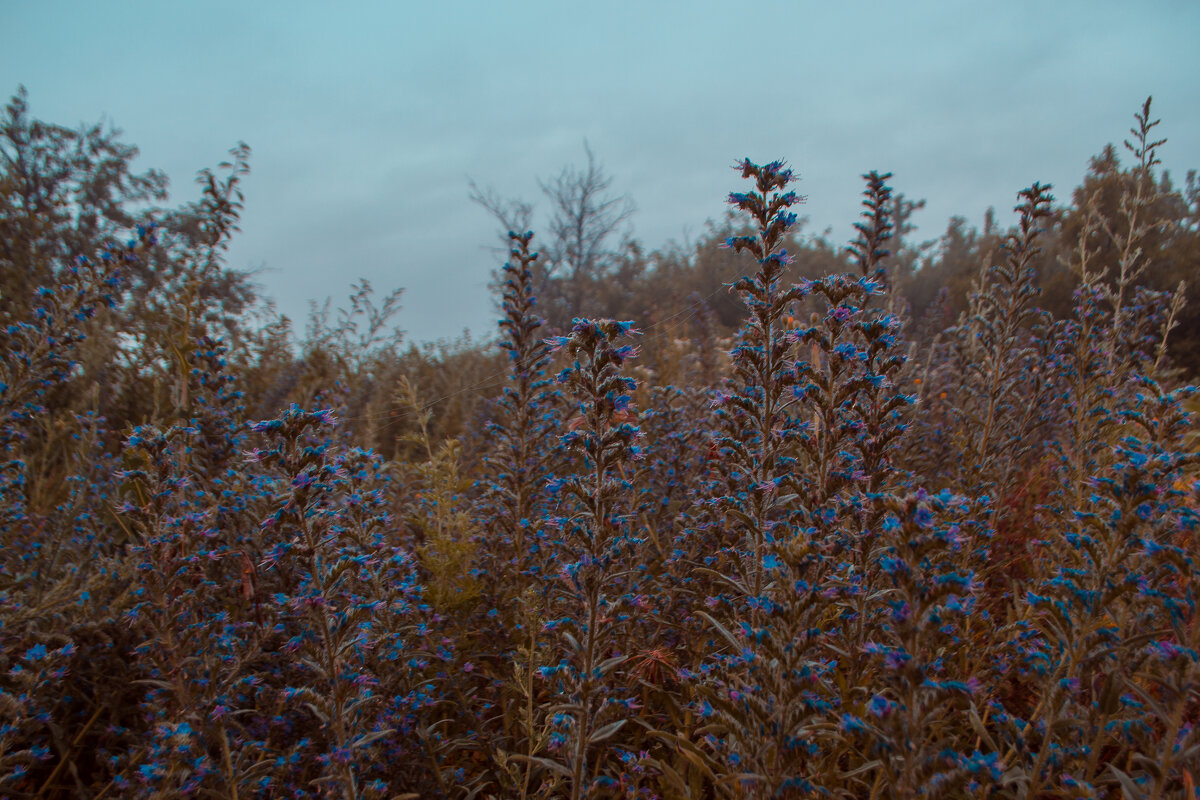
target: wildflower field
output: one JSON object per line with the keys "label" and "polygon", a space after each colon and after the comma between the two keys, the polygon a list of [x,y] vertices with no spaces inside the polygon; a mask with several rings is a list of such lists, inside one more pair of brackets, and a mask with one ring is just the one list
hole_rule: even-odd
{"label": "wildflower field", "polygon": [[[730,174],[732,215],[697,254],[657,254],[639,273],[616,265],[568,287],[549,278],[535,233],[512,231],[495,281],[501,317],[495,341],[402,349],[392,326],[399,293],[379,299],[361,282],[340,316],[316,310],[305,339],[293,339],[287,320],[257,314],[252,288],[224,258],[239,221],[249,148],[201,176],[199,201],[169,210],[157,175],[129,171],[130,148],[99,129],[75,131],[32,120],[22,93],[5,110],[0,264],[0,798],[64,798],[1156,798],[1200,798],[1200,555],[1191,286],[1175,282],[1200,264],[1200,184],[1177,191],[1156,167],[1161,141],[1148,101],[1136,114],[1122,163],[1110,149],[1065,206],[1039,183],[1017,192],[1015,227],[950,233],[925,252],[903,241],[911,208],[878,171],[864,175],[863,214],[849,247],[798,235],[796,176],[786,163],[740,160]],[[661,286],[687,280],[703,289],[675,298]]]}

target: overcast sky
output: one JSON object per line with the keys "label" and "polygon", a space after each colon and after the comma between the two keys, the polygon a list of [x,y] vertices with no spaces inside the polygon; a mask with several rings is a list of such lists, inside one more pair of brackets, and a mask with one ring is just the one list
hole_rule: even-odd
{"label": "overcast sky", "polygon": [[1040,179],[1066,198],[1104,143],[1121,141],[1148,93],[1169,140],[1162,157],[1178,183],[1200,163],[1200,6],[1196,0],[1001,2],[843,2],[492,1],[352,2],[77,2],[0,0],[0,92],[27,86],[34,117],[63,124],[110,119],[141,151],[138,168],[159,167],[170,176],[174,202],[196,198],[195,171],[218,163],[240,139],[253,147],[242,231],[231,252],[231,267],[263,270],[259,282],[302,332],[309,299],[344,298],[353,279],[365,276],[381,291],[406,287],[400,324],[415,342],[455,336],[468,327],[478,337],[491,337],[495,316],[487,289],[496,224],[468,199],[468,177],[507,195],[538,199],[538,181],[584,159],[584,138],[614,178],[613,188],[635,200],[634,235],[651,249],[703,233],[705,220],[721,218],[726,193],[741,187],[730,165],[736,158],[787,159],[801,175],[811,230],[847,240],[857,211],[863,171],[893,171],[895,190],[929,201],[916,236],[935,239],[954,213],[978,224],[989,205],[1007,213],[1018,190]]}

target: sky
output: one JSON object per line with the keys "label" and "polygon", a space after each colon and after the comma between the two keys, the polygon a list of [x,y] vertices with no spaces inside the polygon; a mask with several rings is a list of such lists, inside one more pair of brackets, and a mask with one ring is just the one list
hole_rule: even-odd
{"label": "sky", "polygon": [[989,206],[1008,224],[1017,191],[1038,180],[1066,200],[1105,143],[1121,143],[1147,94],[1166,138],[1162,159],[1179,185],[1200,160],[1200,4],[1193,0],[1005,2],[977,3],[962,0],[734,2],[656,0],[459,2],[452,0],[372,2],[167,2],[0,0],[0,91],[27,87],[33,117],[65,125],[107,120],[140,149],[137,169],[159,168],[169,176],[174,203],[198,198],[196,171],[216,165],[239,140],[253,147],[242,228],[228,255],[231,268],[255,271],[263,292],[302,329],[311,300],[342,302],[356,279],[367,278],[380,294],[404,286],[399,325],[413,342],[493,335],[496,313],[486,285],[497,263],[497,224],[469,198],[469,180],[508,196],[538,201],[539,183],[584,160],[585,139],[612,178],[612,189],[636,203],[631,232],[649,250],[694,240],[725,213],[725,196],[743,187],[730,165],[737,159],[786,160],[800,174],[809,231],[846,242],[859,210],[862,172],[892,171],[894,190],[928,203],[914,218],[917,240],[935,239],[955,214],[979,225]]}

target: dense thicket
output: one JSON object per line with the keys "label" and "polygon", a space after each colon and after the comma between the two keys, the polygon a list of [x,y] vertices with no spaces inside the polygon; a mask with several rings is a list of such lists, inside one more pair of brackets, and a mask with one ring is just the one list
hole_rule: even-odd
{"label": "dense thicket", "polygon": [[1017,193],[1017,226],[974,231],[956,219],[937,243],[910,242],[915,203],[869,172],[856,237],[846,249],[802,232],[788,165],[740,160],[730,214],[692,247],[652,253],[613,238],[631,211],[594,159],[542,185],[555,209],[544,256],[526,225],[529,207],[476,189],[475,198],[513,227],[495,283],[502,316],[496,344],[464,341],[404,350],[394,325],[401,298],[357,283],[342,311],[317,310],[300,337],[257,296],[251,277],[225,264],[239,219],[249,148],[199,176],[200,200],[169,208],[163,176],[131,170],[136,150],[99,125],[73,130],[32,119],[23,91],[5,109],[0,141],[0,789],[2,797],[987,797],[1200,797],[1200,638],[1194,390],[1200,318],[1186,279],[1200,259],[1200,189],[1193,174],[1181,193],[1159,169],[1150,101],[1137,113],[1125,160],[1107,148],[1065,206],[1039,183]]}

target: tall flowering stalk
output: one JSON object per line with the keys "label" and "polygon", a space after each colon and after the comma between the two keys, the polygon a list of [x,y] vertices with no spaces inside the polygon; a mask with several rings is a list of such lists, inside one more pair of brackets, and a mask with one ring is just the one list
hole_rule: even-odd
{"label": "tall flowering stalk", "polygon": [[[1170,298],[1135,285],[1148,265],[1144,248],[1145,239],[1155,228],[1146,220],[1156,196],[1152,170],[1159,163],[1158,150],[1167,141],[1150,139],[1158,121],[1150,121],[1150,99],[1135,116],[1137,126],[1130,131],[1134,139],[1124,144],[1137,160],[1134,170],[1135,187],[1120,196],[1118,218],[1110,219],[1098,210],[1095,196],[1087,198],[1087,210],[1071,262],[1079,278],[1072,317],[1065,321],[1060,338],[1059,365],[1066,378],[1061,400],[1067,410],[1064,434],[1057,447],[1063,480],[1059,513],[1065,508],[1086,511],[1091,477],[1112,462],[1109,442],[1120,424],[1119,410],[1131,404],[1134,384],[1126,379],[1132,374],[1156,377],[1174,317],[1182,301],[1181,288]],[[1116,273],[1111,281],[1095,263],[1101,244],[1106,240],[1116,251]],[[1147,340],[1161,330],[1153,363]],[[1167,320],[1159,319],[1167,311]]]}
{"label": "tall flowering stalk", "polygon": [[1161,123],[1150,118],[1151,100],[1148,96],[1139,112],[1135,114],[1136,127],[1129,129],[1133,139],[1124,141],[1125,147],[1138,162],[1133,170],[1135,185],[1132,192],[1125,192],[1120,199],[1121,220],[1110,219],[1091,210],[1089,223],[1103,232],[1117,252],[1117,266],[1114,285],[1099,284],[1100,290],[1111,308],[1111,324],[1107,333],[1105,353],[1109,370],[1115,370],[1123,359],[1136,354],[1138,345],[1135,333],[1141,314],[1136,296],[1137,282],[1149,265],[1144,246],[1145,239],[1158,226],[1150,221],[1153,204],[1157,198],[1158,190],[1154,182],[1153,168],[1161,163],[1158,157],[1158,149],[1166,143],[1166,139],[1153,139],[1153,129]]}
{"label": "tall flowering stalk", "polygon": [[744,177],[755,180],[752,191],[731,194],[728,202],[750,215],[758,233],[732,237],[726,244],[736,252],[749,252],[757,260],[759,271],[732,284],[747,306],[748,316],[731,356],[733,375],[730,390],[718,396],[717,409],[721,432],[716,440],[727,476],[722,498],[727,528],[738,536],[725,542],[729,555],[714,573],[719,594],[705,601],[713,613],[701,611],[719,637],[712,644],[716,682],[702,684],[698,714],[708,722],[719,759],[732,768],[728,789],[765,797],[809,788],[811,741],[804,730],[827,706],[820,685],[824,666],[815,660],[814,639],[822,634],[817,620],[828,603],[820,599],[799,609],[792,599],[808,600],[819,593],[823,556],[811,547],[800,521],[802,510],[796,490],[800,442],[807,426],[800,421],[799,367],[793,351],[801,336],[784,321],[792,305],[808,296],[810,285],[783,286],[783,277],[790,258],[780,245],[797,216],[789,209],[802,199],[786,188],[795,178],[781,161],[760,166],[746,160],[737,165]]}
{"label": "tall flowering stalk", "polygon": [[627,721],[617,710],[631,704],[611,695],[615,683],[611,674],[626,661],[628,654],[619,652],[614,631],[622,602],[620,578],[635,562],[639,541],[631,535],[629,512],[630,487],[623,475],[624,465],[638,456],[639,428],[629,422],[635,380],[621,374],[622,366],[637,353],[632,344],[617,344],[617,340],[636,333],[630,321],[576,319],[570,334],[549,340],[555,350],[562,349],[575,362],[557,377],[576,401],[580,424],[562,437],[569,452],[576,456],[579,470],[570,476],[552,481],[552,488],[563,496],[566,516],[557,520],[562,532],[560,581],[554,606],[566,614],[552,624],[561,634],[566,650],[558,666],[543,668],[543,674],[556,680],[559,696],[556,719],[565,730],[558,736],[563,758],[553,769],[569,781],[571,800],[587,796],[593,788],[616,783],[609,774],[612,752],[609,741]]}
{"label": "tall flowering stalk", "polygon": [[[858,519],[854,541],[849,544],[856,582],[863,583],[877,556],[876,547],[887,506],[888,493],[897,490],[901,481],[894,463],[897,442],[907,429],[906,413],[914,400],[899,390],[898,384],[907,360],[901,351],[901,320],[883,308],[871,308],[871,301],[889,285],[883,263],[890,253],[885,246],[892,236],[892,191],[886,182],[892,175],[873,171],[863,176],[867,184],[864,194],[862,220],[855,225],[859,235],[848,249],[861,274],[861,307],[855,312],[852,328],[860,372],[855,381],[856,394],[844,424],[854,434],[848,438],[849,448],[856,456],[857,466],[850,476],[863,502],[856,504]],[[854,591],[852,636],[851,644],[861,646],[866,628],[870,595],[864,584]]]}
{"label": "tall flowering stalk", "polygon": [[500,346],[509,356],[509,381],[497,403],[497,419],[488,426],[496,444],[487,464],[494,473],[491,486],[497,506],[496,523],[505,543],[511,546],[517,574],[523,573],[533,563],[540,548],[533,530],[539,499],[543,499],[548,464],[555,451],[548,443],[557,420],[554,411],[554,393],[545,372],[550,358],[550,345],[539,335],[544,322],[536,313],[533,268],[540,255],[530,249],[533,233],[510,233],[510,259],[503,267],[503,317],[499,323],[503,336]]}
{"label": "tall flowering stalk", "polygon": [[[547,743],[548,728],[538,722],[536,671],[547,659],[547,643],[540,635],[546,612],[547,569],[555,555],[541,523],[547,513],[549,497],[546,487],[554,460],[562,455],[556,439],[559,395],[546,373],[551,355],[551,344],[542,337],[544,322],[536,312],[534,270],[540,254],[531,250],[533,232],[509,232],[510,252],[502,271],[501,347],[508,355],[508,379],[487,429],[494,442],[486,461],[490,481],[487,487],[492,523],[499,535],[483,553],[501,559],[492,570],[481,570],[493,583],[497,606],[508,606],[516,616],[515,623],[497,613],[488,619],[498,648],[512,647],[517,651],[512,677],[502,682],[501,705],[509,748],[523,751],[525,763],[510,765],[503,756],[503,769],[522,798],[530,792],[534,764],[529,759]],[[521,638],[509,637],[514,627]]]}
{"label": "tall flowering stalk", "polygon": [[[99,535],[109,518],[107,491],[111,489],[113,463],[90,444],[105,433],[103,420],[84,414],[59,429],[70,431],[75,445],[62,455],[68,464],[64,484],[47,494],[67,497],[58,507],[34,501],[35,494],[46,489],[32,465],[40,430],[47,423],[47,400],[77,374],[76,356],[98,311],[118,305],[126,273],[154,241],[156,231],[152,226],[143,228],[124,246],[112,244],[91,258],[82,256],[53,272],[53,281],[37,288],[28,302],[29,313],[0,327],[0,721],[0,793],[35,793],[28,783],[40,768],[52,778],[62,771],[74,748],[55,743],[55,731],[68,726],[62,707],[79,705],[67,683],[73,658],[78,665],[82,651],[76,639],[81,628],[105,613],[89,596],[111,586],[103,569],[88,569],[103,541]],[[90,722],[79,721],[80,739],[94,727],[100,713],[89,708]]]}
{"label": "tall flowering stalk", "polygon": [[1185,442],[1190,423],[1182,404],[1197,391],[1192,386],[1166,392],[1155,380],[1142,378],[1132,407],[1119,413],[1128,433],[1111,445],[1111,464],[1092,478],[1086,505],[1061,522],[1051,541],[1063,541],[1055,568],[1019,600],[1017,616],[1028,624],[1029,633],[1018,640],[1022,682],[1037,686],[1031,710],[1011,706],[996,710],[1001,734],[1021,768],[1019,779],[1028,797],[1054,785],[1095,792],[1108,788],[1151,797],[1167,796],[1186,784],[1189,758],[1200,746],[1194,720],[1200,704],[1200,640],[1196,606],[1195,532],[1198,520],[1184,475],[1200,458]]}
{"label": "tall flowering stalk", "polygon": [[857,743],[863,779],[857,790],[871,797],[961,797],[984,791],[1002,775],[1000,756],[988,746],[969,745],[973,696],[981,684],[971,670],[978,660],[968,622],[976,610],[976,580],[974,572],[964,566],[964,551],[971,554],[974,542],[986,533],[975,519],[977,510],[964,498],[945,491],[932,495],[919,491],[887,497],[865,589],[874,603],[864,636],[853,643],[865,667],[862,685],[869,694],[847,696],[839,724],[844,741]]}
{"label": "tall flowering stalk", "polygon": [[730,204],[747,213],[758,228],[755,234],[730,237],[725,245],[736,252],[749,252],[757,261],[760,269],[752,276],[739,278],[731,287],[741,295],[749,314],[731,358],[735,382],[733,391],[721,396],[718,407],[727,431],[716,442],[725,453],[729,468],[728,525],[742,540],[734,549],[742,554],[732,565],[743,593],[753,604],[761,597],[768,578],[764,561],[772,531],[786,515],[779,490],[781,481],[793,473],[796,458],[789,453],[799,430],[788,411],[794,400],[790,392],[798,380],[790,354],[796,340],[783,321],[789,306],[806,294],[802,287],[783,287],[782,280],[790,258],[781,245],[785,235],[798,217],[789,209],[803,199],[787,188],[795,177],[781,160],[760,167],[746,159],[736,166],[745,178],[754,179],[754,190],[729,195]]}
{"label": "tall flowering stalk", "polygon": [[[760,229],[756,235],[731,238],[729,245],[757,257],[760,271],[735,283],[750,313],[733,354],[734,390],[723,397],[718,409],[726,430],[719,440],[730,475],[725,501],[730,527],[743,533],[729,572],[719,578],[733,593],[729,628],[713,616],[707,617],[730,648],[717,659],[719,679],[700,708],[725,733],[717,748],[755,796],[794,795],[812,791],[818,770],[821,721],[832,706],[826,683],[831,665],[822,648],[838,591],[830,585],[833,551],[847,546],[836,534],[846,491],[856,474],[847,412],[861,383],[859,349],[853,344],[859,307],[877,288],[871,280],[840,277],[786,287],[781,285],[788,254],[777,248],[796,216],[787,209],[799,199],[785,189],[793,175],[778,162],[760,167],[745,161],[742,175],[756,179],[755,191],[730,195],[730,202],[749,213]],[[819,325],[797,330],[783,321],[790,307],[815,295],[828,311]]]}
{"label": "tall flowering stalk", "polygon": [[275,510],[261,524],[276,537],[276,545],[267,553],[267,565],[290,561],[299,579],[293,591],[274,595],[281,612],[295,618],[298,630],[284,649],[300,655],[298,685],[284,688],[284,700],[309,710],[319,722],[327,745],[317,754],[323,795],[357,800],[361,795],[359,754],[391,731],[373,728],[372,704],[378,700],[371,688],[378,684],[378,676],[372,673],[368,656],[381,639],[373,624],[384,601],[365,592],[376,582],[373,577],[380,567],[380,556],[361,525],[347,526],[340,518],[348,498],[340,494],[338,484],[346,479],[346,468],[328,452],[323,429],[335,423],[329,411],[306,411],[294,405],[278,418],[251,424],[251,429],[270,438],[270,447],[251,452],[250,460],[276,469],[282,480]]}
{"label": "tall flowering stalk", "polygon": [[137,602],[126,614],[130,623],[140,623],[148,636],[134,651],[145,665],[152,687],[145,702],[155,733],[137,766],[139,781],[149,797],[194,793],[218,765],[210,764],[203,747],[204,724],[212,707],[205,688],[217,675],[204,675],[204,641],[211,633],[212,560],[208,557],[216,532],[202,492],[195,491],[193,479],[180,464],[193,429],[174,427],[162,432],[152,426],[140,426],[127,438],[125,458],[133,465],[123,473],[129,499],[120,510],[136,537],[130,553],[137,559]]}
{"label": "tall flowering stalk", "polygon": [[1017,233],[1007,237],[1005,262],[990,267],[981,286],[972,296],[969,309],[952,332],[954,340],[952,368],[958,379],[953,414],[957,417],[954,432],[960,459],[955,469],[957,486],[998,499],[1005,496],[1015,475],[1038,455],[1034,434],[1044,422],[1044,402],[1052,385],[1043,367],[1049,354],[1038,346],[1050,342],[1049,316],[1035,305],[1040,291],[1036,284],[1035,260],[1041,251],[1038,241],[1050,212],[1049,187],[1037,183],[1019,193]]}
{"label": "tall flowering stalk", "polygon": [[99,309],[112,308],[118,303],[125,271],[155,239],[154,227],[139,229],[139,235],[124,247],[113,246],[92,258],[82,256],[60,270],[53,285],[38,287],[32,300],[32,312],[27,319],[13,321],[0,331],[0,458],[0,522],[4,530],[4,559],[0,561],[0,574],[14,567],[10,559],[28,556],[30,549],[22,531],[30,525],[26,507],[28,490],[24,449],[36,420],[46,412],[42,402],[49,392],[69,380],[77,367],[73,357],[79,345],[86,339],[88,323]]}
{"label": "tall flowering stalk", "polygon": [[[812,296],[827,308],[818,325],[796,331],[812,356],[798,367],[803,384],[797,390],[814,422],[800,441],[804,467],[793,482],[804,506],[807,534],[823,548],[823,579],[810,590],[812,598],[801,601],[808,607],[828,603],[822,652],[831,666],[829,679],[838,686],[835,702],[842,710],[842,723],[822,748],[824,780],[843,782],[857,792],[869,791],[880,772],[869,767],[880,762],[870,747],[857,761],[824,756],[846,746],[841,737],[854,738],[844,721],[865,716],[885,677],[870,657],[881,633],[892,625],[885,611],[892,589],[885,564],[894,543],[887,517],[908,477],[895,467],[896,445],[907,429],[907,411],[914,401],[898,387],[906,361],[902,351],[901,320],[889,311],[896,304],[888,299],[887,244],[892,232],[890,175],[873,171],[863,176],[865,183],[862,220],[856,224],[858,235],[847,250],[859,274],[834,275],[811,284]],[[837,774],[847,766],[852,778]]]}

